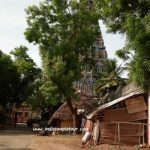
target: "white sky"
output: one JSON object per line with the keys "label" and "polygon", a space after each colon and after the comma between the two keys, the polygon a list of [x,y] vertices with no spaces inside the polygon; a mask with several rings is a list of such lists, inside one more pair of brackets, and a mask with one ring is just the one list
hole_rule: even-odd
{"label": "white sky", "polygon": [[[9,54],[10,51],[16,47],[23,45],[27,46],[29,49],[29,55],[31,56],[38,66],[41,66],[41,62],[38,50],[38,47],[33,45],[26,40],[25,39],[24,33],[27,26],[26,21],[26,14],[24,10],[25,9],[30,5],[34,4],[38,4],[38,3],[43,0],[2,0],[0,4],[0,49],[5,53]],[[110,34],[106,33],[106,29],[104,25],[101,22],[100,24],[103,37],[107,52],[108,52],[108,57],[110,58],[114,58],[115,56],[115,50],[118,49],[122,48],[124,46],[125,40],[123,36],[118,34]]]}

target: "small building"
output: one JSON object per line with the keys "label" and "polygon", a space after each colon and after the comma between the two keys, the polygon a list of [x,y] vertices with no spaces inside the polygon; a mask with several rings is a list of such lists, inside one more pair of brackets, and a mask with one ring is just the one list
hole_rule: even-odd
{"label": "small building", "polygon": [[12,110],[11,115],[11,119],[14,120],[16,116],[16,123],[23,123],[27,122],[27,121],[29,118],[31,110],[28,106],[21,106],[19,107],[14,107]]}
{"label": "small building", "polygon": [[73,125],[72,113],[71,112],[67,104],[67,102],[66,102],[62,104],[55,112],[52,116],[51,118],[52,124],[54,127],[61,127],[59,128],[68,127],[72,127]]}
{"label": "small building", "polygon": [[[54,127],[58,127],[62,128],[67,127],[73,127],[73,116],[67,103],[68,102],[64,102],[54,113],[51,118],[49,122],[52,122],[52,124]],[[72,102],[73,106],[73,107],[77,109],[77,113],[79,109],[81,111],[82,110],[87,114],[91,112],[96,108],[98,107],[98,105],[97,100],[95,100],[90,97],[84,95],[84,98],[82,94],[82,99],[79,101],[74,101]],[[77,127],[80,127],[81,126],[81,122],[82,116],[80,113],[77,117]]]}
{"label": "small building", "polygon": [[150,99],[147,93],[143,91],[140,87],[133,83],[132,83],[128,85],[127,85],[122,89],[121,96],[111,101],[107,101],[101,105],[91,113],[87,115],[87,118],[94,121],[97,120],[100,122],[100,126],[99,130],[97,134],[99,134],[99,143],[116,144],[121,144],[134,145],[143,144],[147,143],[149,146],[150,142],[149,143],[150,135],[150,126],[148,125],[150,122],[150,107],[149,103]]}

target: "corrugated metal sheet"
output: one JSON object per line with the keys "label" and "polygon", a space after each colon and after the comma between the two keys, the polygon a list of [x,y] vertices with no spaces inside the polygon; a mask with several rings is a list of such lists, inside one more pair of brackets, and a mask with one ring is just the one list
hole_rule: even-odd
{"label": "corrugated metal sheet", "polygon": [[102,105],[96,109],[96,110],[89,114],[88,114],[87,118],[90,119],[99,112],[105,110],[103,109],[109,108],[109,107],[121,102],[129,98],[138,96],[139,95],[144,93],[144,91],[142,90],[136,90],[138,91],[134,91],[130,93],[119,98],[107,103]]}

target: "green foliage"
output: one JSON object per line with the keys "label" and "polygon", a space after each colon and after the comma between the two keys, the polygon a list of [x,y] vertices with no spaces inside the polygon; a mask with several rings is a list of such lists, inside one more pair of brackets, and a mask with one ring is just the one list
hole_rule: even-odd
{"label": "green foliage", "polygon": [[36,65],[32,59],[31,59],[27,53],[28,49],[27,47],[21,45],[21,46],[16,48],[9,53],[12,55],[13,55],[15,60],[14,59],[14,63],[17,67],[18,68],[18,72],[19,72],[21,76],[25,76],[29,73],[33,72],[34,70],[35,68],[36,70]]}
{"label": "green foliage", "polygon": [[24,46],[22,46],[15,48],[11,53],[14,57],[14,64],[16,67],[18,71],[20,78],[19,82],[18,83],[17,89],[16,100],[17,98],[19,102],[20,100],[20,103],[27,100],[28,96],[29,96],[29,92],[27,92],[27,91],[29,84],[30,84],[40,75],[41,71],[36,65],[32,59],[31,59],[27,53],[28,49],[28,48]]}
{"label": "green foliage", "polygon": [[5,54],[1,52],[3,51],[0,51],[0,104],[2,105],[6,105],[8,103],[15,102],[16,100],[14,96],[15,96],[16,92],[17,84],[19,80],[19,75],[16,67],[13,63],[13,62],[10,57],[11,56],[9,56]]}
{"label": "green foliage", "polygon": [[150,85],[150,82],[147,77],[150,76],[149,66],[150,52],[149,54],[150,44],[150,10],[150,1],[148,0],[134,0],[130,1],[120,0],[100,0],[102,1],[97,1],[97,6],[99,7],[99,11],[102,17],[104,22],[107,26],[109,32],[118,32],[122,33],[126,35],[126,46],[122,49],[122,53],[121,51],[117,52],[120,57],[124,59],[128,59],[129,55],[128,51],[135,51],[131,54],[133,54],[130,66],[130,75],[129,75],[131,80],[135,81],[141,85],[146,89],[148,89]]}
{"label": "green foliage", "polygon": [[124,80],[125,79],[121,78],[122,71],[123,73],[123,68],[121,66],[117,66],[117,62],[114,58],[113,60],[106,60],[108,61],[104,62],[105,66],[105,71],[100,74],[99,78],[96,83],[96,91],[99,95],[100,92],[103,96],[107,93],[108,89],[109,91],[113,90],[117,90],[116,89],[120,84],[124,84]]}
{"label": "green foliage", "polygon": [[28,48],[24,46],[20,45],[22,46],[16,48],[9,53],[12,55],[13,55],[15,60],[14,59],[14,63],[17,67],[18,71],[21,76],[22,77],[29,76],[27,75],[32,74],[34,76],[35,74],[35,76],[39,73],[37,72],[41,72],[40,71],[39,67],[38,69],[35,63],[30,57],[27,52],[28,52]]}
{"label": "green foliage", "polygon": [[43,75],[42,77],[37,79],[29,85],[28,90],[31,93],[29,98],[28,99],[27,103],[31,106],[32,106],[33,109],[41,108],[51,106],[57,106],[59,103],[60,105],[59,100],[61,99],[63,100],[61,95],[60,95],[58,90],[56,86],[49,80]]}
{"label": "green foliage", "polygon": [[[41,2],[39,6],[33,6],[29,7],[26,11],[28,16],[27,19],[28,26],[26,30],[25,35],[28,40],[29,41],[39,45],[42,58],[43,62],[44,71],[48,76],[50,80],[49,82],[52,83],[52,87],[57,89],[60,96],[61,96],[60,101],[63,99],[67,100],[73,98],[75,94],[73,87],[73,82],[80,79],[81,69],[81,65],[84,60],[81,56],[85,56],[90,47],[93,43],[99,33],[97,24],[98,22],[98,14],[95,5],[95,0],[91,7],[87,0],[83,0],[78,2],[77,0],[69,0],[71,1],[66,0],[62,1],[63,0],[46,0]],[[55,95],[56,93],[51,92]]]}
{"label": "green foliage", "polygon": [[132,79],[134,81],[135,81],[139,84],[143,86],[143,88],[147,90],[149,88],[150,84],[150,78],[149,80],[150,72],[150,60],[142,57],[140,55],[139,58],[136,54],[136,58],[135,56],[132,62],[131,62],[129,67],[128,67],[130,72],[129,76],[131,80]]}

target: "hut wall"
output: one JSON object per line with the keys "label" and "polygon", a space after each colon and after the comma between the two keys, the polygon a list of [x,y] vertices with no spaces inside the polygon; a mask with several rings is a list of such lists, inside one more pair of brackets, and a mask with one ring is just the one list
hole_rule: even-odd
{"label": "hut wall", "polygon": [[73,120],[71,119],[67,119],[69,120],[62,120],[61,123],[61,128],[66,128],[64,127],[68,128],[71,127],[72,129],[73,125]]}
{"label": "hut wall", "polygon": [[126,106],[129,114],[135,113],[147,110],[147,108],[148,108],[143,95],[139,96],[127,99],[126,101],[125,99]]}
{"label": "hut wall", "polygon": [[17,122],[20,123],[23,121],[23,112],[16,112],[17,114]]}
{"label": "hut wall", "polygon": [[[101,136],[100,141],[101,143],[116,144],[119,142],[118,135],[118,127],[116,123],[113,123],[113,121],[118,122],[126,122],[133,121],[133,122],[141,120],[147,119],[147,115],[145,111],[140,112],[132,114],[128,114],[128,112],[126,108],[117,108],[119,109],[114,109],[108,110],[104,112],[104,118],[102,123],[101,124]],[[144,134],[142,126],[137,124],[121,124],[119,125],[120,127],[120,143],[125,144],[134,145],[139,144],[139,138],[143,139],[142,138],[142,137]]]}
{"label": "hut wall", "polygon": [[17,122],[20,123],[27,122],[29,115],[29,113],[30,109],[28,107],[24,107],[22,106],[18,108],[15,108],[12,110],[11,117],[13,121],[15,117],[15,114],[17,114]]}
{"label": "hut wall", "polygon": [[[120,124],[120,142],[121,144],[125,144],[134,145],[139,144],[139,136],[142,136],[143,135],[143,131],[141,127],[141,130],[139,125],[134,125]],[[118,134],[118,129],[116,125],[117,124],[110,124],[107,122],[103,122],[101,125],[101,137],[100,142],[103,143],[113,144],[117,144],[119,143]]]}
{"label": "hut wall", "polygon": [[130,121],[135,121],[147,119],[147,116],[146,111],[136,112],[138,113],[129,114],[126,108],[117,108],[119,109],[114,109],[106,110],[104,113],[104,121],[108,122],[109,120],[109,122],[112,121],[127,121],[125,122]]}
{"label": "hut wall", "polygon": [[29,117],[27,116],[29,116],[29,112],[24,111],[23,114],[23,120],[21,121],[26,122],[27,122]]}
{"label": "hut wall", "polygon": [[28,112],[24,111],[17,111],[15,112],[13,113],[12,118],[15,118],[15,113],[17,114],[17,122],[20,123],[27,122],[28,118]]}

